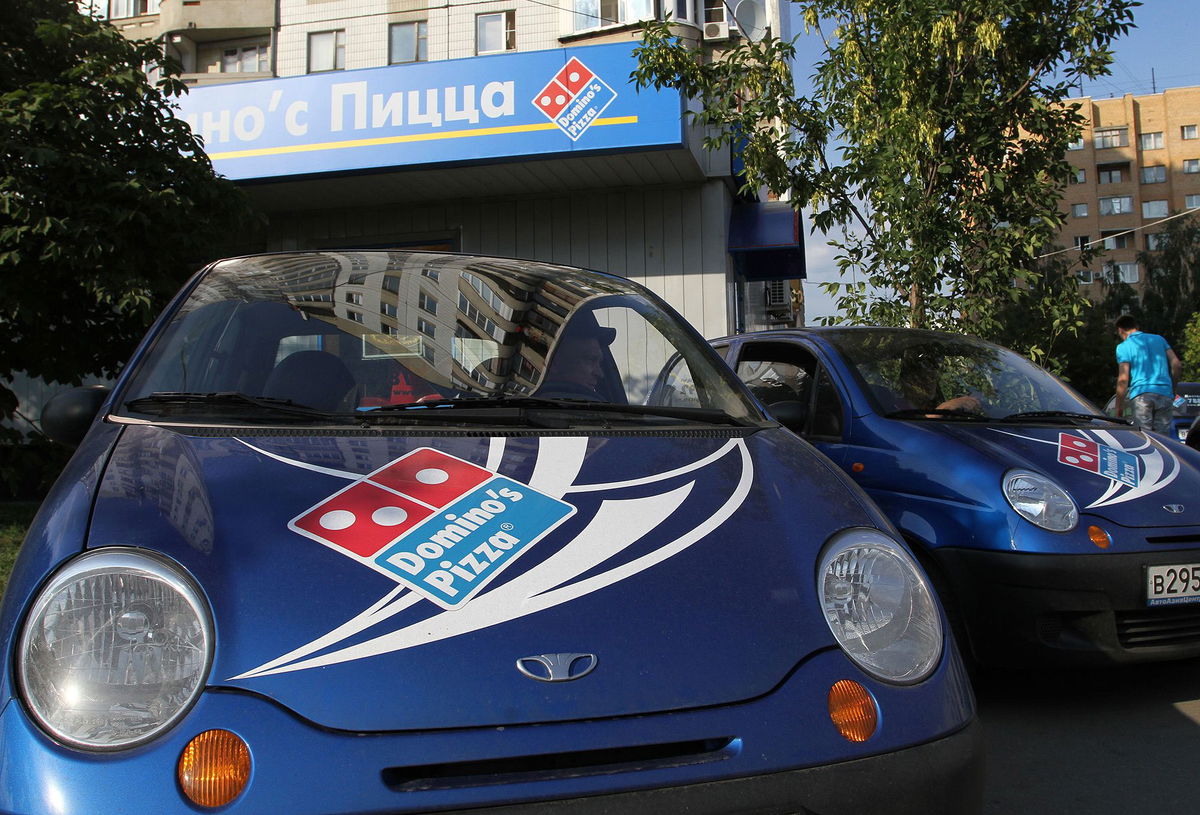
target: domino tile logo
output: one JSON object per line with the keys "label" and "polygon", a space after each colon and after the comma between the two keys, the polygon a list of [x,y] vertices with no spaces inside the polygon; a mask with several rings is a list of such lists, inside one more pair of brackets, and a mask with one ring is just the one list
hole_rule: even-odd
{"label": "domino tile logo", "polygon": [[463,606],[523,553],[576,511],[575,507],[507,477],[433,449],[421,447],[345,487],[289,521],[288,527],[409,587],[449,611]]}

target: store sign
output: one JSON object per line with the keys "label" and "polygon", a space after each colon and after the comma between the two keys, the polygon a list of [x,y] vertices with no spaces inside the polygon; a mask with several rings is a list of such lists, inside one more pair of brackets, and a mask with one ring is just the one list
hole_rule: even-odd
{"label": "store sign", "polygon": [[195,88],[180,101],[181,115],[204,140],[205,148],[219,173],[236,180],[516,157],[680,146],[683,142],[683,105],[677,90],[636,89],[627,80],[636,65],[632,43],[613,44],[400,65]]}

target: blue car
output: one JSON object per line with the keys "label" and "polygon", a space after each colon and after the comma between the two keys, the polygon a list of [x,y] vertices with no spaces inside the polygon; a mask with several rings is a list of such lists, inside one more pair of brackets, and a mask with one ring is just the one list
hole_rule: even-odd
{"label": "blue car", "polygon": [[222,260],[201,272],[166,310],[112,389],[73,389],[54,399],[42,419],[48,434],[79,447],[30,529],[3,601],[0,811],[23,813],[161,813],[670,812],[971,813],[981,808],[981,737],[969,682],[928,579],[880,510],[828,460],[767,416],[694,330],[647,290],[614,276],[536,262],[407,251],[317,251]]}
{"label": "blue car", "polygon": [[885,328],[816,328],[762,332],[715,340],[713,344],[771,414],[812,443],[855,480],[891,519],[935,584],[965,655],[984,663],[1124,663],[1200,656],[1200,453],[1102,413],[1055,377],[1013,352],[973,338],[938,332]]}

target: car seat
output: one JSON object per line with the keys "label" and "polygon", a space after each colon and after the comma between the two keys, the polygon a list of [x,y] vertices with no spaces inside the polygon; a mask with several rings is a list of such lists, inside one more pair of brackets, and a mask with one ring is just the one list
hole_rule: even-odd
{"label": "car seat", "polygon": [[298,405],[325,411],[335,411],[345,407],[346,398],[356,386],[355,378],[341,359],[331,353],[315,350],[305,350],[292,353],[276,364],[267,379],[263,389],[263,395],[268,397],[289,400]]}

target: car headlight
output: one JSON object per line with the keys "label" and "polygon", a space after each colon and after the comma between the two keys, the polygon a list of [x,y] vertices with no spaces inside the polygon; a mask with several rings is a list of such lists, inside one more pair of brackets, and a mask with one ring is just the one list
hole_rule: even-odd
{"label": "car headlight", "polygon": [[892,539],[877,530],[862,528],[840,532],[826,545],[820,561],[817,587],[826,621],[842,649],[864,670],[882,680],[898,683],[915,683],[927,677],[940,659],[943,645],[942,624],[927,579],[910,554]]}
{"label": "car headlight", "polygon": [[1068,493],[1047,477],[1029,471],[1011,470],[1005,476],[1003,483],[1003,492],[1006,499],[1015,511],[1033,524],[1050,531],[1065,532],[1074,529],[1078,521],[1078,509]]}
{"label": "car headlight", "polygon": [[23,698],[39,724],[55,738],[78,747],[101,750],[126,748],[146,741],[172,726],[189,708],[203,688],[214,650],[209,609],[194,584],[180,569],[161,558],[130,548],[109,548],[85,553],[61,568],[37,596],[22,630],[19,648],[19,680]]}

